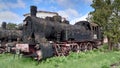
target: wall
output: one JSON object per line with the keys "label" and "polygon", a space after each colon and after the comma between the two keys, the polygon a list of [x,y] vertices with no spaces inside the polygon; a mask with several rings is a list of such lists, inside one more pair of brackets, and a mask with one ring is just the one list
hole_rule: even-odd
{"label": "wall", "polygon": [[[52,17],[58,15],[53,13],[47,13],[41,12],[36,14],[37,16],[38,17],[43,18],[48,17]],[[30,14],[26,14],[28,15],[25,15],[25,19],[27,16],[30,16]]]}

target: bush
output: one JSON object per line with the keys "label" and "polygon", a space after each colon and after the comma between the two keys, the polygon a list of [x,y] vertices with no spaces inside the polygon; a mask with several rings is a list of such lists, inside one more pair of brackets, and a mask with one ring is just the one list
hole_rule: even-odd
{"label": "bush", "polygon": [[100,51],[104,52],[108,51],[108,44],[105,44],[101,45],[101,47],[96,51]]}

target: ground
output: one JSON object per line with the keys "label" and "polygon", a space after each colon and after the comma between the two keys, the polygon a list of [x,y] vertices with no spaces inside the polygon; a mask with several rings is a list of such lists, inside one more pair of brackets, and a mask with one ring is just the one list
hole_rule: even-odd
{"label": "ground", "polygon": [[[17,55],[14,59],[14,55],[10,54],[0,54],[0,68],[111,68],[109,67],[114,68],[112,67],[116,68],[120,68],[120,64],[117,64],[120,62],[120,51],[108,51],[106,52],[98,50],[94,50],[94,51],[83,52],[79,53],[71,53],[69,56],[65,57],[64,56],[60,57],[55,57],[49,58],[45,60],[44,59],[41,63],[37,64],[38,63],[34,60],[30,58],[21,57],[17,57]],[[110,65],[113,65],[116,64],[118,65],[112,66]]]}

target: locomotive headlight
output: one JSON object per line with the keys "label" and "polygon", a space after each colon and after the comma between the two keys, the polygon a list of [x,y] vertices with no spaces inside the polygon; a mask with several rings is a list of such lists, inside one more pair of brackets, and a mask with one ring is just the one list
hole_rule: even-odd
{"label": "locomotive headlight", "polygon": [[93,39],[97,39],[97,35],[95,33],[93,36]]}

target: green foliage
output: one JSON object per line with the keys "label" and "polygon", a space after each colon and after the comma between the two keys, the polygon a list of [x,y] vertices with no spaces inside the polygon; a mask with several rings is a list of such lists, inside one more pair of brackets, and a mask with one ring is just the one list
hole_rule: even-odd
{"label": "green foliage", "polygon": [[7,25],[7,29],[11,29],[9,30],[13,29],[17,29],[16,28],[17,25],[13,23],[8,23]]}
{"label": "green foliage", "polygon": [[32,58],[26,58],[24,57],[20,58],[16,56],[15,59],[12,54],[0,54],[0,68],[110,68],[111,63],[112,64],[120,61],[120,53],[119,51],[103,52],[102,50],[102,52],[98,50],[99,51],[92,51],[77,53],[71,53],[69,56],[65,57],[66,56],[56,57],[49,58],[45,60],[43,60],[39,65],[35,65],[38,63],[36,61],[31,59]]}
{"label": "green foliage", "polygon": [[109,66],[105,65],[104,65],[100,68],[111,68]]}
{"label": "green foliage", "polygon": [[[109,39],[110,45],[113,44],[115,44],[119,42],[120,36],[120,19],[119,21],[120,17],[118,14],[119,13],[118,8],[119,6],[120,8],[120,2],[119,2],[116,0],[115,0],[112,2],[109,0],[96,0],[98,1],[94,0],[92,1],[94,1],[92,5],[93,8],[95,8],[95,10],[96,11],[92,12],[91,13],[93,17],[93,19],[92,17],[93,22],[97,23],[100,27],[101,25],[103,32],[104,30],[104,35],[106,35]],[[97,4],[100,3],[102,4]],[[95,5],[96,4],[98,5]],[[96,8],[97,7],[99,8]]]}
{"label": "green foliage", "polygon": [[101,25],[101,27],[103,31],[104,35],[108,37],[110,42],[114,43],[118,43],[120,38],[120,14],[119,16],[120,8],[120,0],[93,0],[93,2],[91,6],[95,9],[92,13],[91,11],[90,14],[93,16],[91,18],[92,22],[97,23],[100,27]]}
{"label": "green foliage", "polygon": [[107,52],[108,50],[108,44],[103,44],[97,51],[103,52]]}
{"label": "green foliage", "polygon": [[24,29],[23,28],[23,24],[21,23],[17,25],[17,29],[20,30]]}
{"label": "green foliage", "polygon": [[97,23],[99,26],[103,27],[103,29],[107,29],[105,28],[107,25],[108,20],[112,13],[110,6],[110,4],[105,1],[107,0],[93,0],[93,4],[91,5],[95,10],[92,12],[91,13],[93,17],[92,18],[93,22]]}

